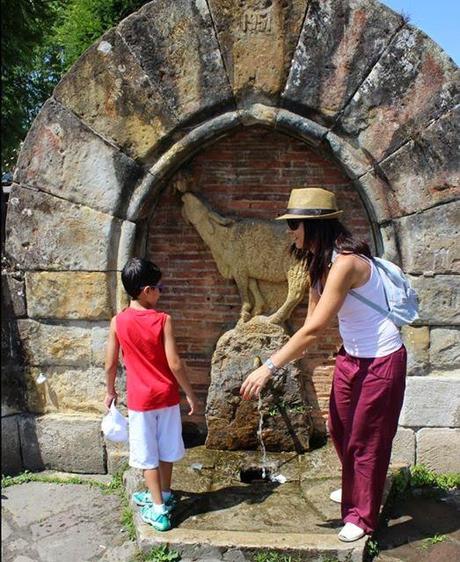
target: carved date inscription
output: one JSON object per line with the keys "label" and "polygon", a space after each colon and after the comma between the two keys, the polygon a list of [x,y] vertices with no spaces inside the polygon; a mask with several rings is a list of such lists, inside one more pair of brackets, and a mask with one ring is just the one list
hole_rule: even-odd
{"label": "carved date inscription", "polygon": [[270,9],[266,9],[264,10],[249,10],[244,13],[241,18],[240,23],[240,30],[245,33],[267,33],[271,32],[272,22]]}

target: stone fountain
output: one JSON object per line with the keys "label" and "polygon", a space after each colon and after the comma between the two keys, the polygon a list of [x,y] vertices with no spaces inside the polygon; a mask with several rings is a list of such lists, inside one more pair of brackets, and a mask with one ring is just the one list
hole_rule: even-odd
{"label": "stone fountain", "polygon": [[[190,191],[186,183],[179,181],[176,187],[181,194],[183,205],[182,212],[184,219],[192,224],[211,251],[219,271],[225,279],[233,279],[239,290],[242,304],[239,323],[222,335],[218,341],[212,358],[211,379],[206,406],[207,434],[206,446],[211,449],[228,450],[254,450],[261,440],[268,451],[294,451],[302,453],[308,450],[312,427],[310,410],[302,384],[302,374],[299,364],[293,363],[284,368],[262,393],[261,401],[242,401],[239,392],[240,386],[249,373],[290,338],[283,325],[304,296],[308,281],[305,265],[293,259],[289,253],[284,225],[271,220],[241,219],[218,214],[197,194]],[[259,287],[260,281],[284,285],[287,289],[282,305],[276,308]],[[270,316],[263,316],[263,312],[271,312]]]}

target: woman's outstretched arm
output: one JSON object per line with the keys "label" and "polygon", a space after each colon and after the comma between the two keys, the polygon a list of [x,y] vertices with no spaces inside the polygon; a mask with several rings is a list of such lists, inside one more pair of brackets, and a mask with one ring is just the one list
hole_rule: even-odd
{"label": "woman's outstretched arm", "polygon": [[[303,356],[306,350],[319,336],[340,310],[348,292],[356,282],[359,275],[355,267],[355,256],[339,256],[331,268],[326,283],[324,290],[311,315],[308,315],[304,324],[290,339],[286,344],[272,355],[271,359],[275,366],[281,368],[290,362]],[[250,399],[259,395],[260,391],[272,375],[267,365],[262,365],[247,377],[240,390],[243,399]]]}

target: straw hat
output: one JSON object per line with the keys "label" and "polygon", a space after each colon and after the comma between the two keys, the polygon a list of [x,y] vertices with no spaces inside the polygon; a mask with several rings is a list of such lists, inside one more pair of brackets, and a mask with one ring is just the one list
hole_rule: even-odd
{"label": "straw hat", "polygon": [[336,201],[335,194],[321,188],[294,188],[291,192],[286,213],[281,216],[276,218],[276,220],[295,219],[330,219],[335,218],[342,214],[343,210],[338,210]]}

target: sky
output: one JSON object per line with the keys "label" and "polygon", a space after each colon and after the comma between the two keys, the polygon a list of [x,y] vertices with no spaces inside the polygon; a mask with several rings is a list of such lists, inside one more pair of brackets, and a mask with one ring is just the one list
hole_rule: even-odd
{"label": "sky", "polygon": [[380,0],[381,3],[388,6],[398,13],[403,12],[410,16],[410,23],[423,31],[432,39],[441,46],[446,53],[459,65],[460,63],[460,0]]}

